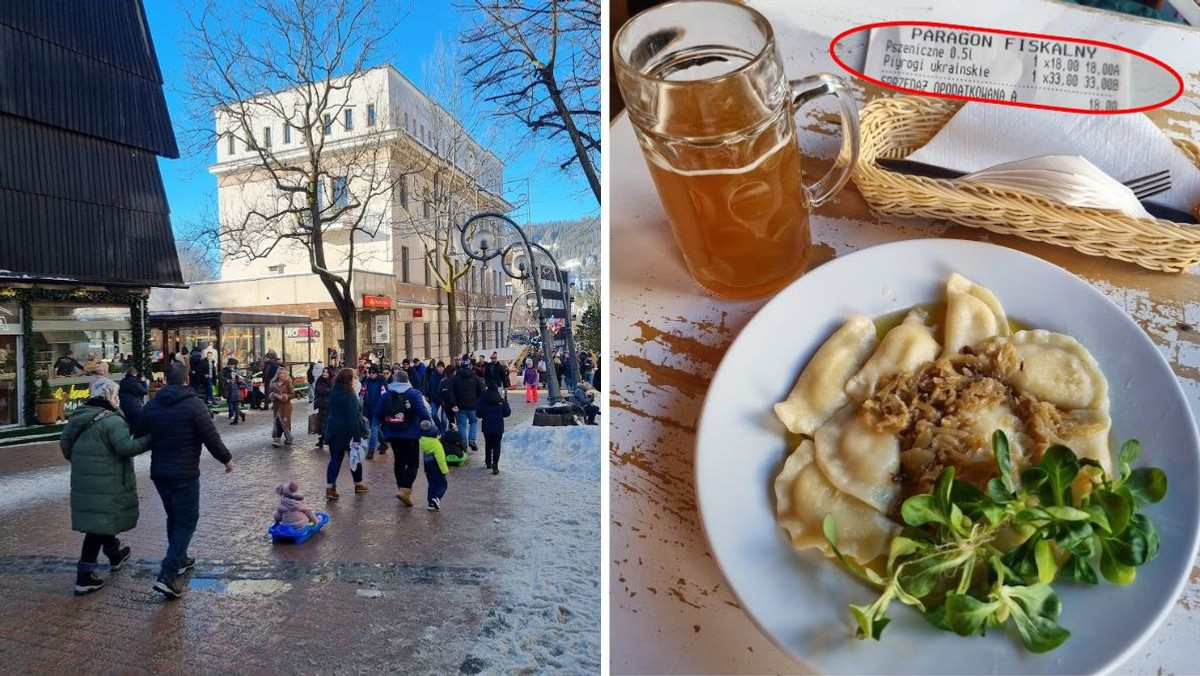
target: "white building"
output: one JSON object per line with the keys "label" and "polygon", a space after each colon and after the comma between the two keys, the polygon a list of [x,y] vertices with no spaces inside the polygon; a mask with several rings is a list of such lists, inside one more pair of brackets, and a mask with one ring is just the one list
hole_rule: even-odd
{"label": "white building", "polygon": [[[304,164],[310,157],[309,141],[323,144],[324,177],[318,183],[318,208],[339,207],[351,200],[362,205],[360,230],[352,231],[337,221],[325,233],[326,268],[344,275],[354,251],[353,297],[358,308],[358,346],[348,354],[376,351],[387,362],[408,357],[450,358],[448,301],[425,257],[427,246],[434,245],[432,222],[453,218],[459,221],[478,211],[511,209],[501,194],[504,164],[393,66],[380,66],[358,76],[348,87],[332,89],[323,113],[296,112],[305,102],[299,92],[285,92],[263,95],[269,105],[246,106],[235,114],[217,111],[217,160],[209,169],[217,178],[221,224],[247,224],[241,235],[223,233],[220,281],[193,283],[188,290],[156,290],[150,299],[153,311],[209,309],[249,310],[309,315],[324,347],[340,346],[341,318],[318,276],[311,272],[308,248],[295,240],[260,234],[276,221],[257,223],[255,213],[274,214],[291,199],[264,168],[262,158],[267,153],[279,167]],[[507,344],[505,278],[498,263],[478,264],[457,284],[457,312],[464,348],[476,353]],[[318,121],[311,139],[295,124],[302,119]],[[253,258],[229,254],[249,247],[263,255]]]}

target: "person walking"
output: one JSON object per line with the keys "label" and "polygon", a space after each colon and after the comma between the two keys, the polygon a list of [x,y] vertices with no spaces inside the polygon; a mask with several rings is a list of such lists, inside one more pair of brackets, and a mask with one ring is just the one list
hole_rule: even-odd
{"label": "person walking", "polygon": [[291,427],[293,406],[292,402],[295,392],[292,379],[285,368],[278,368],[274,378],[270,381],[269,398],[272,404],[272,409],[274,418],[272,434],[272,445],[276,447],[293,444],[293,438]]}
{"label": "person walking", "polygon": [[554,375],[560,388],[563,386],[564,363],[560,351],[556,350],[553,356],[552,360]]}
{"label": "person walking", "polygon": [[215,428],[207,408],[186,383],[187,368],[181,364],[168,366],[165,376],[167,384],[144,406],[143,413],[133,431],[135,437],[150,433],[151,466],[150,474],[162,501],[166,516],[168,546],[153,588],[171,600],[182,596],[184,589],[177,579],[195,565],[195,560],[186,554],[198,523],[200,491],[200,453],[202,444],[224,466],[227,473],[235,470],[234,459]]}
{"label": "person walking", "polygon": [[72,529],[85,534],[74,587],[77,596],[101,589],[105,581],[96,574],[99,553],[103,550],[109,562],[109,573],[118,571],[131,556],[131,548],[122,544],[116,536],[135,527],[139,518],[136,478],[132,458],[148,449],[149,437],[131,438],[128,423],[118,411],[119,389],[111,380],[101,379],[92,385],[87,400],[73,412],[58,442],[62,453],[71,466],[70,479],[70,500]]}
{"label": "person walking", "polygon": [[325,443],[324,429],[328,415],[329,401],[333,380],[331,369],[324,367],[309,389],[314,393],[313,406],[318,415],[318,433],[317,450],[321,450]]}
{"label": "person walking", "polygon": [[497,388],[503,388],[504,386],[507,368],[503,362],[499,361],[497,352],[493,352],[489,360],[484,369],[485,377],[485,387],[495,384]]}
{"label": "person walking", "polygon": [[315,403],[315,383],[324,370],[323,366],[318,362],[310,362],[306,375],[306,381],[308,385],[307,390],[307,396],[310,406]]}
{"label": "person walking", "polygon": [[526,359],[526,366],[523,376],[523,380],[526,390],[526,403],[537,403],[539,396],[539,389],[538,387],[539,375],[536,369],[534,368],[532,359]]}
{"label": "person walking", "polygon": [[[356,369],[342,368],[333,379],[329,392],[328,406],[321,409],[324,416],[323,439],[329,445],[330,455],[326,477],[326,500],[335,501],[340,497],[336,489],[337,479],[352,442],[360,442],[370,432],[365,424],[358,392],[359,386]],[[369,490],[363,478],[363,467],[361,463],[350,468],[355,494],[363,494]]]}
{"label": "person walking", "polygon": [[440,511],[442,501],[448,488],[448,469],[445,450],[437,435],[437,427],[428,421],[422,421],[420,424],[422,435],[418,442],[423,457],[424,469],[428,484],[427,499],[428,511]]}
{"label": "person walking", "polygon": [[435,365],[432,365],[426,375],[425,386],[419,389],[426,394],[431,406],[431,414],[440,434],[445,431],[447,427],[442,399],[441,385],[445,377],[445,364],[439,360]]}
{"label": "person walking", "polygon": [[205,383],[207,379],[208,367],[200,342],[197,342],[193,347],[189,355],[190,375],[190,382],[199,396],[204,399],[206,404],[211,402],[211,388],[206,395],[205,388]]}
{"label": "person walking", "polygon": [[591,355],[585,350],[581,350],[579,354],[579,359],[580,371],[582,380],[590,384],[593,382],[593,376],[596,365],[595,361]]}
{"label": "person walking", "polygon": [[245,415],[240,409],[242,398],[242,387],[245,382],[238,369],[238,360],[234,358],[229,358],[226,365],[222,370],[220,379],[223,393],[227,403],[230,425],[237,425],[241,421],[245,421]]}
{"label": "person walking", "polygon": [[119,407],[129,425],[133,425],[141,414],[148,391],[148,384],[140,375],[136,366],[129,366],[119,385]]}
{"label": "person walking", "polygon": [[458,423],[451,409],[453,405],[453,393],[452,389],[457,368],[452,364],[445,366],[441,379],[438,384],[439,412],[441,416],[440,428],[443,433],[453,425]]}
{"label": "person walking", "polygon": [[477,408],[477,413],[481,421],[481,427],[485,442],[485,466],[492,470],[493,475],[499,474],[498,465],[501,448],[501,442],[505,427],[504,418],[509,417],[512,412],[506,396],[502,396],[499,388],[492,383],[479,401]]}
{"label": "person walking", "polygon": [[368,370],[369,376],[362,383],[363,390],[362,395],[363,409],[371,421],[367,449],[367,459],[373,459],[377,449],[381,455],[386,452],[386,446],[381,442],[380,427],[373,415],[390,381],[382,376],[380,367],[376,365],[371,365]]}
{"label": "person walking", "polygon": [[464,359],[451,382],[451,410],[455,415],[459,433],[467,439],[470,449],[474,451],[478,450],[477,443],[478,420],[476,410],[479,399],[485,391],[482,379],[477,376],[472,367],[469,359]]}
{"label": "person walking", "polygon": [[427,420],[432,427],[432,417],[427,408],[422,393],[410,385],[408,375],[404,370],[397,370],[393,375],[392,383],[388,385],[386,394],[381,397],[372,417],[380,427],[383,438],[391,445],[394,451],[394,472],[398,490],[395,496],[407,506],[413,506],[412,488],[421,465],[421,452],[419,441],[422,435],[422,424]]}

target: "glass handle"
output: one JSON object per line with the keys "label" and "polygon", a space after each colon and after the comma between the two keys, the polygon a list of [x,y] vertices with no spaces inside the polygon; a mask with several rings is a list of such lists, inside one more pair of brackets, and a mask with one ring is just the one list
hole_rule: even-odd
{"label": "glass handle", "polygon": [[828,173],[811,186],[805,186],[811,206],[815,208],[826,202],[845,185],[858,159],[860,147],[859,117],[855,99],[846,86],[846,81],[835,75],[821,73],[791,81],[793,115],[805,104],[824,95],[832,95],[837,99],[842,129],[842,146],[834,165]]}

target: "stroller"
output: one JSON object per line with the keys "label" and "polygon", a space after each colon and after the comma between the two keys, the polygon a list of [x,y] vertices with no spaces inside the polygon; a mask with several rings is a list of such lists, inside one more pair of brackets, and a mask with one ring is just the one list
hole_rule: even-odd
{"label": "stroller", "polygon": [[464,465],[469,455],[469,449],[467,445],[453,423],[451,423],[448,428],[442,435],[440,439],[445,453],[447,464],[453,464],[459,466]]}

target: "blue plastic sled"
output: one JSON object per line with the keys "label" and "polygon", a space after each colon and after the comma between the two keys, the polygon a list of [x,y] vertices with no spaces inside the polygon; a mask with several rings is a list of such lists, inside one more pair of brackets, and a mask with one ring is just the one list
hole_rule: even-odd
{"label": "blue plastic sled", "polygon": [[280,523],[272,524],[268,530],[272,538],[273,543],[288,543],[299,544],[304,542],[314,534],[322,529],[329,522],[329,516],[323,512],[316,512],[317,521],[300,528],[296,528],[290,525]]}

